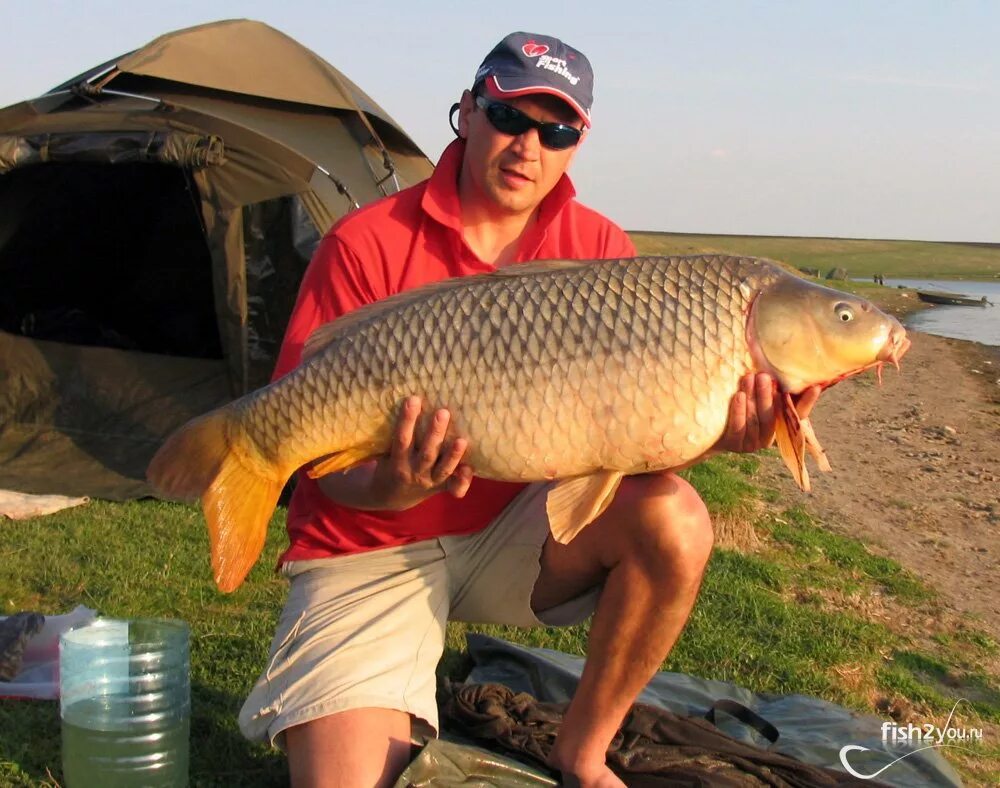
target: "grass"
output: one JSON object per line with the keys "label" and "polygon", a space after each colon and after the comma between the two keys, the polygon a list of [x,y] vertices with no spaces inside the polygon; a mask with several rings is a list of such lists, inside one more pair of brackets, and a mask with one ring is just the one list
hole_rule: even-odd
{"label": "grass", "polygon": [[725,253],[766,257],[786,262],[796,267],[818,268],[824,276],[833,267],[845,268],[852,277],[870,277],[877,273],[896,278],[1000,278],[1000,245],[926,242],[916,241],[750,236],[703,235],[635,231],[630,234],[640,254],[680,254]]}
{"label": "grass", "polygon": [[[713,554],[696,610],[664,668],[737,683],[756,691],[812,694],[871,713],[880,701],[905,699],[918,708],[917,720],[940,723],[958,696],[970,699],[960,710],[961,724],[969,727],[1000,722],[1000,678],[995,671],[998,643],[973,625],[939,626],[923,638],[899,625],[910,617],[923,621],[936,604],[934,594],[893,562],[872,554],[859,542],[825,532],[801,509],[776,509],[773,494],[755,487],[756,458],[718,457],[687,472],[716,517],[753,518],[763,542],[753,555],[722,547]],[[62,613],[81,603],[113,616],[172,616],[186,619],[192,626],[192,699],[191,776],[193,785],[285,785],[288,779],[283,757],[241,739],[235,716],[263,664],[286,588],[271,570],[284,545],[281,511],[274,516],[264,556],[244,585],[228,597],[215,592],[209,575],[207,538],[198,513],[192,507],[149,501],[120,504],[97,502],[43,519],[5,524],[0,557],[0,613],[31,609]],[[57,703],[0,700],[0,785],[47,786],[61,781]],[[563,629],[518,630],[502,627],[476,628],[512,640],[583,655],[588,630],[581,626]],[[987,740],[976,754],[958,759],[964,774],[985,784],[1000,772],[1000,742]],[[465,625],[450,624],[439,673],[459,679],[469,667],[464,650]]]}

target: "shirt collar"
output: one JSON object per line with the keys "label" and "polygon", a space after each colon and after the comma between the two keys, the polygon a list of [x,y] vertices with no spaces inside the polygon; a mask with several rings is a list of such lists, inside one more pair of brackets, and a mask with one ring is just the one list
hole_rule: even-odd
{"label": "shirt collar", "polygon": [[[457,138],[447,146],[428,182],[421,204],[423,209],[432,219],[462,235],[461,209],[458,192],[458,178],[464,154],[465,141]],[[569,176],[564,173],[553,188],[540,204],[537,224],[531,235],[543,234],[562,209],[575,197],[576,193]]]}

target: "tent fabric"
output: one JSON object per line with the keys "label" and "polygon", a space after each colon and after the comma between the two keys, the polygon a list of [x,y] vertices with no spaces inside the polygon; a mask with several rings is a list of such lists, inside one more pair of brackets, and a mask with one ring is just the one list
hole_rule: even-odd
{"label": "tent fabric", "polygon": [[[380,106],[338,70],[291,38],[264,24],[250,20],[227,20],[165,34],[116,62],[120,72],[169,80],[211,89],[329,108],[353,110],[358,107],[392,125],[397,125]],[[107,84],[114,87],[113,78]]]}
{"label": "tent fabric", "polygon": [[[720,730],[739,741],[810,764],[845,771],[840,762],[840,749],[848,744],[867,748],[866,752],[853,751],[849,759],[854,770],[867,775],[889,767],[877,776],[880,782],[901,788],[962,788],[961,778],[936,749],[915,750],[882,740],[882,720],[810,696],[757,693],[730,683],[671,672],[660,672],[646,685],[636,702],[661,707],[683,717],[705,717],[719,699],[730,699],[750,709],[776,727],[780,735],[774,744],[762,738],[759,733],[736,719],[720,714],[716,723]],[[548,703],[562,703],[570,701],[583,668],[584,659],[549,649],[524,647],[480,634],[467,634],[467,648],[475,664],[466,681],[475,684],[499,683]]]}
{"label": "tent fabric", "polygon": [[[145,464],[158,442],[186,419],[267,382],[302,273],[320,238],[334,221],[359,206],[430,176],[432,164],[384,110],[342,73],[287,36],[256,21],[230,20],[169,33],[133,52],[89,70],[37,98],[0,110],[0,488],[122,499],[151,493],[143,479]],[[119,324],[147,297],[151,304],[148,320],[190,332],[197,321],[205,333],[195,359],[185,349],[150,349],[134,339],[150,333],[144,326]],[[141,215],[125,200],[148,181]],[[73,289],[48,286],[71,278],[88,302],[76,304]],[[214,309],[209,326],[185,299]],[[78,200],[79,210],[53,193],[53,186]],[[206,288],[206,298],[186,295],[188,289]],[[135,279],[134,286],[119,285],[122,277]]]}

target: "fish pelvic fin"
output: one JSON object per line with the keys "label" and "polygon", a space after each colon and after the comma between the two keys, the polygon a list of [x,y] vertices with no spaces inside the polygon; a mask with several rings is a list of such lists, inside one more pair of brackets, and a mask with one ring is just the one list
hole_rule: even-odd
{"label": "fish pelvic fin", "polygon": [[781,457],[791,472],[798,486],[805,492],[810,491],[810,484],[808,472],[805,465],[806,437],[802,424],[789,393],[784,391],[778,410],[775,427],[775,436]]}
{"label": "fish pelvic fin", "polygon": [[816,462],[819,469],[823,472],[829,472],[833,470],[830,464],[825,451],[820,444],[810,421],[807,417],[806,419],[801,419],[800,424],[804,437],[806,449]]}
{"label": "fish pelvic fin", "polygon": [[236,589],[243,581],[262,551],[268,524],[283,487],[283,479],[277,477],[261,462],[251,463],[240,431],[232,429],[228,410],[219,409],[191,421],[169,437],[153,458],[147,470],[147,479],[157,492],[165,498],[190,501],[200,497],[209,535],[213,575],[219,589],[227,593]]}
{"label": "fish pelvic fin", "polygon": [[328,474],[347,470],[377,456],[378,452],[370,445],[354,447],[328,455],[314,462],[305,472],[310,479],[315,479]]}
{"label": "fish pelvic fin", "polygon": [[599,517],[611,503],[624,475],[620,472],[605,470],[591,474],[565,479],[556,483],[547,493],[546,508],[551,533],[558,543],[567,544],[587,525]]}

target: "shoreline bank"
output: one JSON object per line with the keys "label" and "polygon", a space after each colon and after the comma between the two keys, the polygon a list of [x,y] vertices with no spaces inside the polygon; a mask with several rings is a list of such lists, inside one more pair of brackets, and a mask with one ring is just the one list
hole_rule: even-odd
{"label": "shoreline bank", "polygon": [[811,420],[835,470],[830,474],[813,473],[813,493],[799,493],[778,457],[766,457],[762,465],[761,480],[781,491],[783,504],[798,502],[830,529],[865,541],[872,549],[896,560],[941,593],[949,608],[976,616],[995,638],[1000,638],[1000,552],[996,535],[1000,529],[1000,460],[995,449],[1000,432],[1000,347],[911,331],[914,345],[902,362],[901,373],[889,369],[880,388],[869,375],[848,380],[824,392]]}

